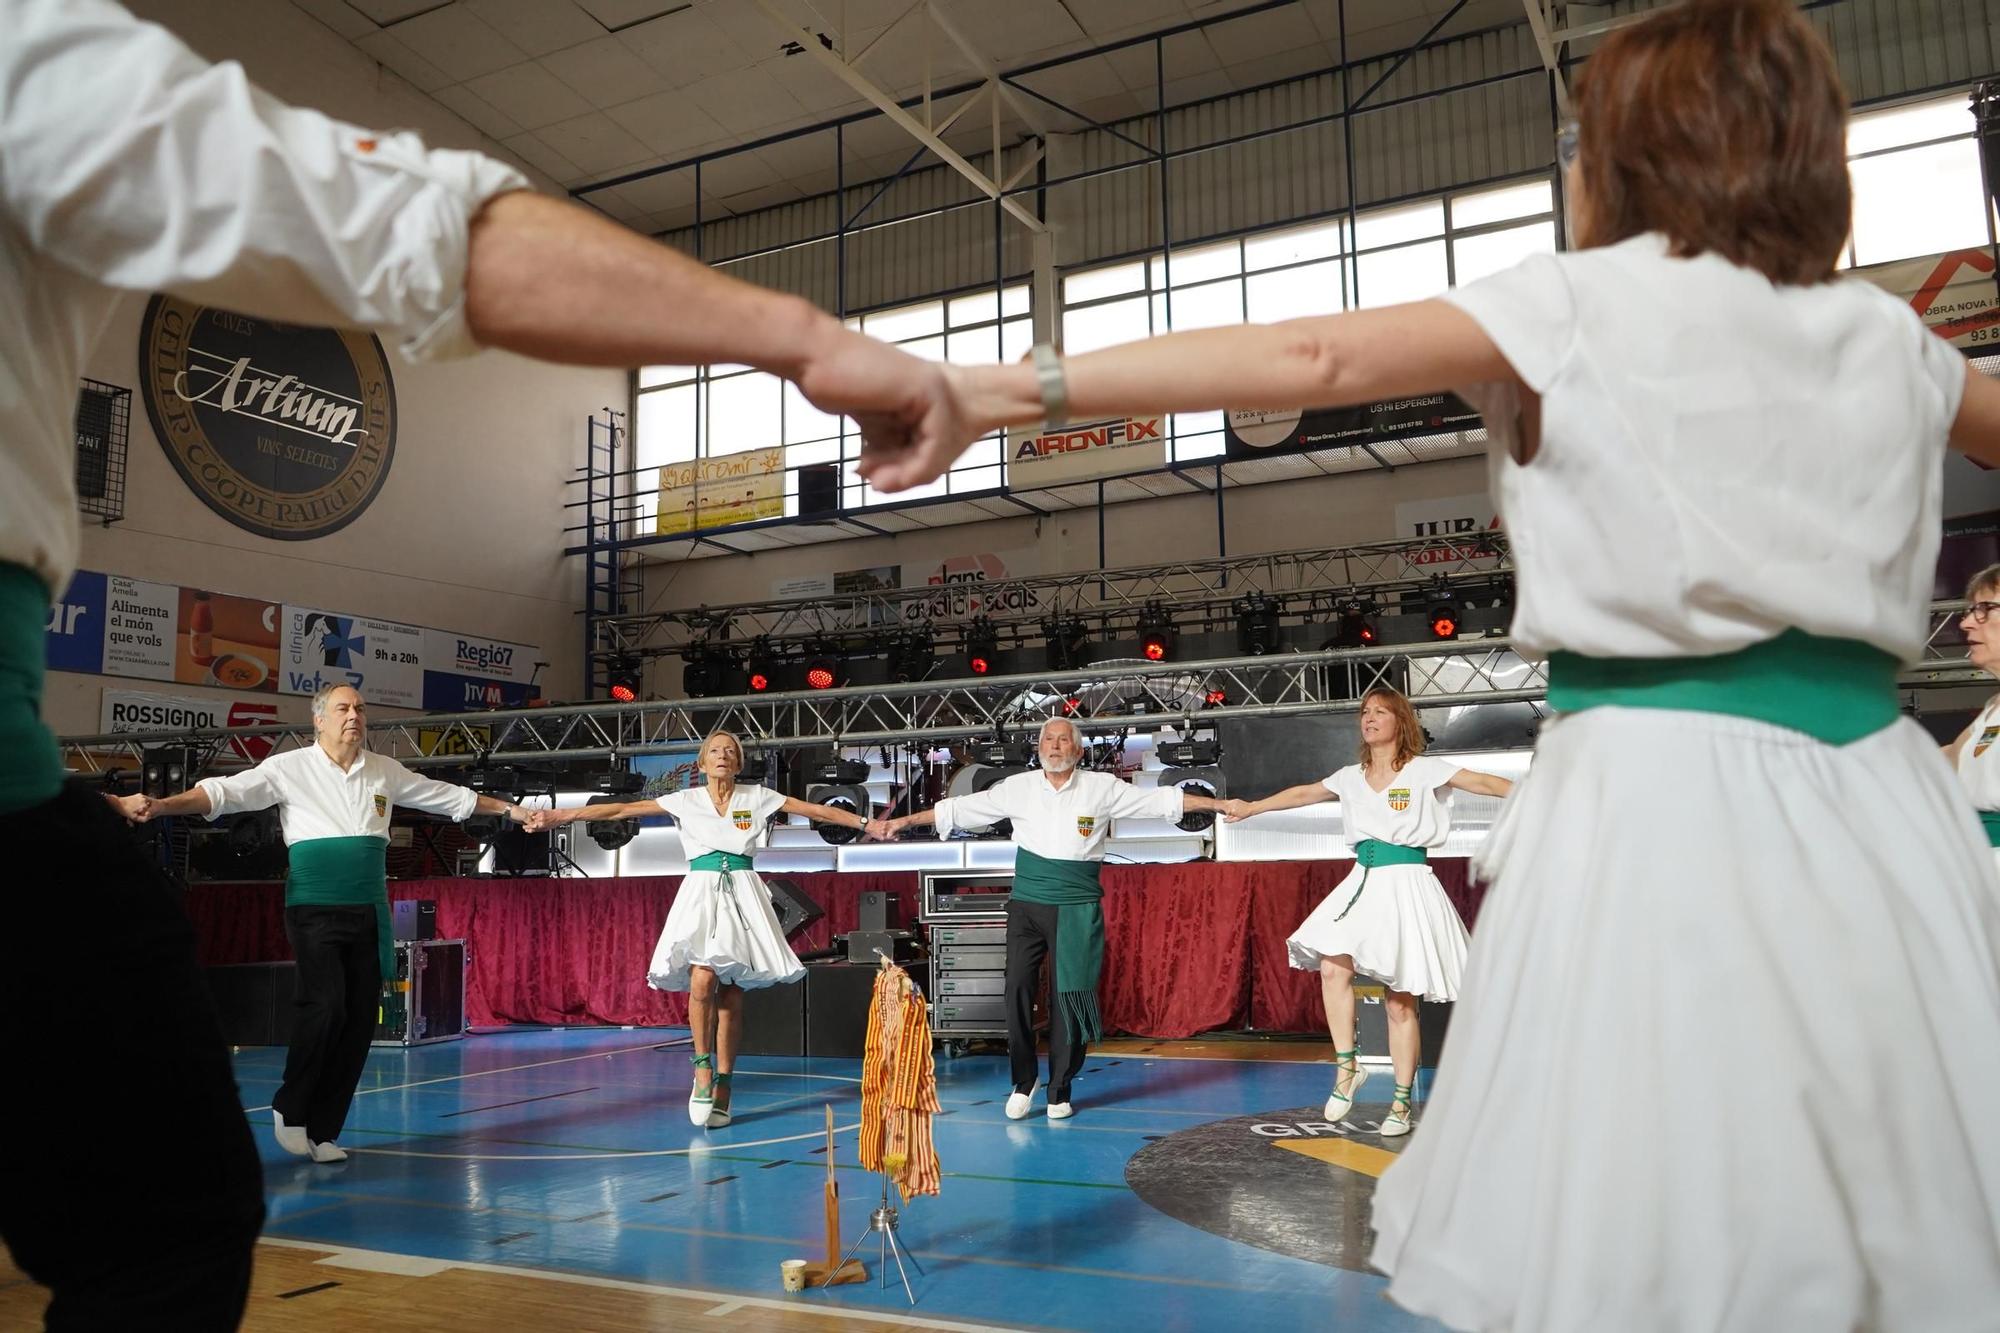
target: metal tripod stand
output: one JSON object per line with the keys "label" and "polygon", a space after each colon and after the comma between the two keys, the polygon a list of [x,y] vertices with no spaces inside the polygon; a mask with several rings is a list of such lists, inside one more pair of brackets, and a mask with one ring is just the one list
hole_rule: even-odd
{"label": "metal tripod stand", "polygon": [[893,1254],[907,1296],[913,1306],[917,1303],[904,1264],[905,1256],[921,1275],[927,1276],[919,1263],[900,1243],[898,1237],[898,1211],[890,1202],[890,1178],[884,1174],[881,1204],[870,1214],[868,1226],[850,1247],[842,1261],[852,1258],[871,1233],[881,1235],[878,1252],[879,1285],[886,1287],[886,1261]]}

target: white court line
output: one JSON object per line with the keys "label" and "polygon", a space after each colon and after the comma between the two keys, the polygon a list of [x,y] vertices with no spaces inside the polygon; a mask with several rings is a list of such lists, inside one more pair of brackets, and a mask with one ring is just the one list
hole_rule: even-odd
{"label": "white court line", "polygon": [[703,1313],[708,1317],[715,1318],[724,1317],[734,1313],[742,1308],[742,1301],[731,1301],[711,1308]]}
{"label": "white court line", "polygon": [[[709,1152],[723,1152],[821,1138],[826,1134],[823,1128],[799,1134],[742,1142],[731,1140],[698,1141],[688,1147],[675,1149],[614,1151],[566,1154],[476,1154],[425,1152],[378,1148],[348,1147],[349,1155],[360,1154],[443,1160],[468,1160],[532,1162],[648,1158],[670,1156],[687,1156]],[[861,1126],[857,1123],[836,1127],[836,1134],[857,1131]]]}
{"label": "white court line", "polygon": [[[401,1090],[498,1074],[514,1072],[597,1058],[609,1058],[616,1055],[657,1049],[663,1044],[655,1042],[642,1046],[628,1047],[508,1067],[475,1071],[448,1076],[357,1090],[355,1096]],[[734,1076],[800,1079],[862,1083],[859,1077],[774,1071],[756,1071],[738,1070]],[[270,1105],[245,1108],[246,1114],[272,1110]]]}
{"label": "white court line", "polygon": [[[566,1272],[470,1261],[452,1261],[452,1267],[469,1271],[530,1278],[683,1299],[727,1302],[739,1306],[783,1311],[795,1314],[805,1308],[824,1318],[897,1324],[905,1327],[940,1330],[944,1333],[1009,1333],[1006,1327],[913,1316],[895,1311],[876,1310],[792,1299],[780,1300]],[[334,1251],[320,1262],[332,1266],[362,1266],[343,1262],[350,1256],[366,1259],[386,1260],[392,1257],[379,1252],[335,1246],[326,1243],[262,1237],[259,1243],[270,1246],[320,1252]]]}

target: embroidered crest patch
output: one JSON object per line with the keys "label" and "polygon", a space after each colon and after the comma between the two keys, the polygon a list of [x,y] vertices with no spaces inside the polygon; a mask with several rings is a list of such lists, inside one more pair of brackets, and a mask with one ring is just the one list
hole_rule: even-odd
{"label": "embroidered crest patch", "polygon": [[1096,817],[1088,815],[1080,815],[1076,820],[1078,836],[1088,838],[1095,831]]}
{"label": "embroidered crest patch", "polygon": [[1393,810],[1399,812],[1406,810],[1411,802],[1411,789],[1398,787],[1389,789],[1386,794],[1389,806]]}
{"label": "embroidered crest patch", "polygon": [[746,809],[732,811],[731,819],[738,830],[749,831],[752,826],[752,812]]}
{"label": "embroidered crest patch", "polygon": [[2000,734],[2000,726],[1989,726],[1983,730],[1975,745],[1974,754],[1975,758],[1982,756]]}
{"label": "embroidered crest patch", "polygon": [[389,803],[385,794],[378,793],[373,796],[374,811],[377,817],[387,816],[389,808]]}

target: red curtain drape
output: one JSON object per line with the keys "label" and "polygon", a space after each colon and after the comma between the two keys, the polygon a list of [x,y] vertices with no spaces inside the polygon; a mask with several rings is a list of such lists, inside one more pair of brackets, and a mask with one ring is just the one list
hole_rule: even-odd
{"label": "red curtain drape", "polygon": [[[1316,972],[1290,968],[1283,941],[1351,868],[1352,861],[1107,866],[1103,876],[1107,949],[1100,998],[1108,1029],[1159,1038],[1181,1038],[1216,1029],[1316,1032],[1324,1026]],[[467,1018],[475,1027],[515,1023],[668,1025],[685,1022],[686,996],[650,990],[644,973],[680,877],[617,879],[425,879],[392,882],[391,899],[435,899],[439,937],[468,940]],[[281,885],[203,884],[190,887],[186,901],[204,964],[288,960]],[[792,942],[800,954],[830,946],[833,936],[857,927],[861,894],[882,890],[897,895],[893,924],[912,928],[917,908],[918,876],[906,872],[879,874],[810,873],[785,875],[827,913]],[[1446,889],[1470,926],[1482,895],[1461,858],[1432,863]]]}

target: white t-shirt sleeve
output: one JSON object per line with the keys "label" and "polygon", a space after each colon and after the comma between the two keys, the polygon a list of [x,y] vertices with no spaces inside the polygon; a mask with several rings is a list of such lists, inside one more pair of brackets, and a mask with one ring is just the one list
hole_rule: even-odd
{"label": "white t-shirt sleeve", "polygon": [[1346,768],[1332,773],[1322,780],[1321,785],[1337,799],[1344,799],[1343,792],[1343,786]]}
{"label": "white t-shirt sleeve", "polygon": [[1462,765],[1452,761],[1428,756],[1421,756],[1414,762],[1421,767],[1416,777],[1419,786],[1433,790],[1441,788],[1462,770]]}
{"label": "white t-shirt sleeve", "polygon": [[1942,419],[1947,429],[1955,422],[1964,396],[1968,363],[1962,354],[1943,338],[1923,327],[1919,319],[1920,356],[1925,372],[1941,396]]}
{"label": "white t-shirt sleeve", "polygon": [[300,323],[373,328],[392,334],[411,360],[476,352],[463,312],[471,218],[489,197],[529,186],[519,171],[477,153],[428,149],[413,133],[364,130],[279,102],[258,89],[236,63],[209,64],[162,27],[141,21],[106,0],[21,0],[0,6],[10,28],[0,46],[0,85],[7,93],[0,121],[0,204],[34,249],[111,287],[169,293],[249,314]]}
{"label": "white t-shirt sleeve", "polygon": [[1567,273],[1556,255],[1534,255],[1507,270],[1444,293],[1442,299],[1472,315],[1521,378],[1534,392],[1545,393],[1554,382],[1577,340],[1577,308]]}
{"label": "white t-shirt sleeve", "polygon": [[[781,811],[786,799],[785,793],[760,785],[752,808],[754,817],[760,822],[766,821]],[[865,819],[870,812],[862,810],[862,814]]]}
{"label": "white t-shirt sleeve", "polygon": [[679,802],[688,794],[686,790],[665,793],[655,798],[656,803],[662,812],[678,820],[682,813]]}
{"label": "white t-shirt sleeve", "polygon": [[1143,789],[1114,776],[1110,781],[1115,785],[1108,791],[1105,814],[1111,818],[1153,818],[1179,820],[1185,813],[1184,793],[1179,787],[1169,785]]}

